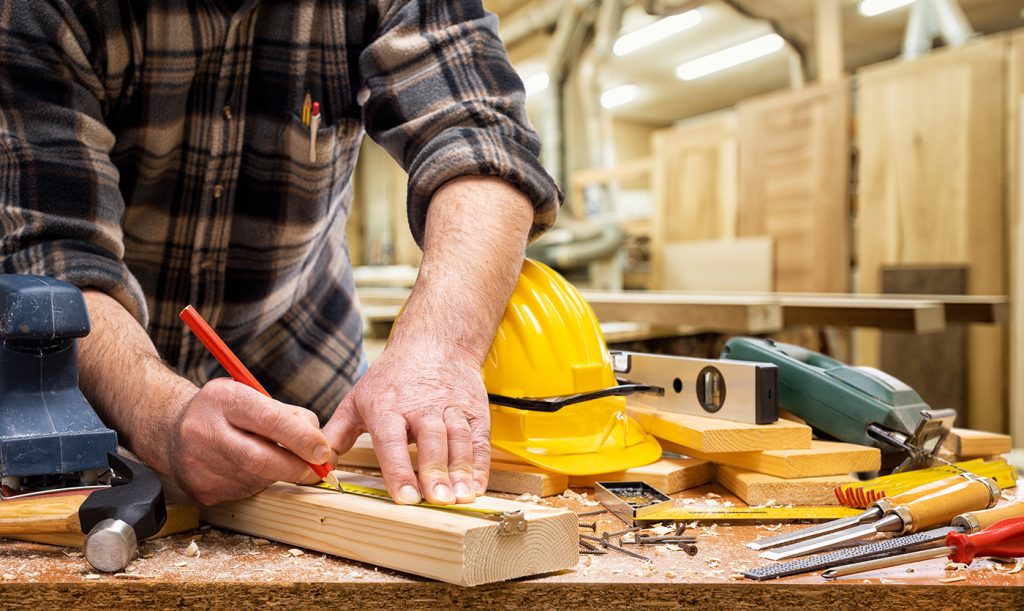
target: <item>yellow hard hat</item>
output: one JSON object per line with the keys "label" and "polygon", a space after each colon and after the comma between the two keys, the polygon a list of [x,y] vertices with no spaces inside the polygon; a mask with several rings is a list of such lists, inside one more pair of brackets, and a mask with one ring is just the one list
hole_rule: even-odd
{"label": "yellow hard hat", "polygon": [[[525,461],[553,472],[575,475],[610,473],[648,464],[660,459],[661,449],[657,441],[627,414],[623,396],[606,396],[619,393],[602,333],[593,311],[574,287],[558,274],[543,264],[527,259],[483,367],[483,379],[491,400],[491,444]],[[547,410],[495,404],[495,395],[526,398],[561,398],[596,391],[598,397]]]}

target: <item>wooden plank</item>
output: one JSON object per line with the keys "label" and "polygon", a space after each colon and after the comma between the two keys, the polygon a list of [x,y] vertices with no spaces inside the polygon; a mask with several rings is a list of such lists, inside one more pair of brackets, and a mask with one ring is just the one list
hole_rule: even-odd
{"label": "wooden plank", "polygon": [[730,110],[688,121],[671,128],[657,131],[652,137],[653,164],[652,185],[654,210],[651,237],[651,288],[660,288],[663,271],[668,262],[664,255],[665,243],[686,240],[728,239],[736,236],[737,176],[738,151],[736,113]]}
{"label": "wooden plank", "polygon": [[[940,49],[913,61],[893,61],[860,70],[857,109],[859,164],[857,233],[857,291],[879,293],[882,265],[911,264],[967,265],[969,272],[969,293],[1003,295],[1007,288],[1006,207],[1004,202],[1006,89],[1005,65],[1008,38],[998,35],[963,47]],[[1003,430],[1006,420],[1005,328],[976,326],[968,330],[968,411],[962,415],[972,429]],[[862,330],[856,336],[857,363],[879,366],[879,334]]]}
{"label": "wooden plank", "polygon": [[839,505],[834,493],[835,487],[841,484],[855,482],[855,478],[848,475],[840,475],[808,478],[786,479],[745,470],[725,465],[717,465],[716,476],[718,482],[749,505],[757,505],[772,504],[806,506]]}
{"label": "wooden plank", "polygon": [[[516,494],[529,494],[543,497],[560,494],[569,487],[568,475],[549,473],[533,466],[514,463],[515,458],[494,460],[503,455],[497,448],[492,448],[492,460],[488,487],[488,491]],[[373,449],[372,442],[368,434],[363,434],[357,440],[353,447],[345,454],[339,457],[338,466],[345,466],[379,470],[379,461]],[[410,455],[415,469],[417,457],[416,445],[409,445]]]}
{"label": "wooden plank", "polygon": [[773,449],[809,448],[811,444],[811,430],[808,426],[784,420],[780,420],[770,425],[756,425],[702,417],[662,412],[630,405],[628,411],[644,428],[652,433],[655,437],[706,453],[758,451]]}
{"label": "wooden plank", "polygon": [[764,236],[723,240],[710,240],[671,242],[665,243],[664,256],[667,263],[663,268],[662,288],[674,291],[740,291],[767,292],[773,290],[774,274],[774,244],[772,238]]}
{"label": "wooden plank", "polygon": [[[152,540],[197,529],[199,525],[199,508],[196,504],[167,503],[167,520],[161,530],[146,540]],[[7,535],[8,538],[67,547],[83,547],[85,538],[84,533],[42,533],[31,535]]]}
{"label": "wooden plank", "polygon": [[900,300],[847,297],[829,298],[792,294],[780,299],[783,306],[783,317],[786,326],[801,325],[857,327],[867,327],[885,329],[898,329],[922,333],[931,333],[945,328],[944,306],[933,301],[904,299]]}
{"label": "wooden plank", "polygon": [[[482,496],[469,506],[504,511],[523,511],[528,524],[527,533],[501,537],[498,522],[463,513],[394,504],[384,500],[283,483],[278,483],[249,498],[202,509],[202,519],[214,526],[463,586],[472,586],[572,568],[578,561],[577,517],[567,510]],[[343,472],[335,472],[342,481],[381,488],[383,480]]]}
{"label": "wooden plank", "polygon": [[817,0],[815,11],[815,45],[817,64],[817,80],[821,83],[828,83],[837,81],[843,78],[844,72],[844,58],[842,16],[842,5],[840,0]]}
{"label": "wooden plank", "polygon": [[859,445],[828,441],[812,440],[810,448],[782,450],[768,450],[760,452],[706,453],[685,446],[662,440],[662,446],[664,450],[686,455],[719,464],[787,479],[840,475],[856,472],[879,470],[881,466],[881,455],[878,449]]}
{"label": "wooden plank", "polygon": [[944,447],[950,450],[959,460],[977,458],[983,458],[1010,453],[1013,448],[1012,439],[1009,435],[958,428],[954,428],[944,443]]}
{"label": "wooden plank", "polygon": [[[881,369],[915,389],[932,409],[953,409],[960,413],[967,412],[966,329],[963,325],[952,325],[940,332],[914,335],[901,332],[883,332],[881,339]],[[882,266],[882,289],[887,293],[910,294],[939,292],[949,294],[967,292],[968,270],[962,265]]]}
{"label": "wooden plank", "polygon": [[1010,247],[1009,270],[1011,303],[1009,353],[1009,397],[1010,431],[1019,446],[1024,445],[1024,183],[1024,95],[1024,32],[1017,32],[1012,36],[1011,47],[1007,64],[1008,82],[1007,171],[1009,177],[1008,210],[1008,239]]}
{"label": "wooden plank", "polygon": [[667,494],[671,494],[711,482],[714,476],[713,468],[710,463],[692,458],[662,458],[661,460],[646,466],[632,468],[625,471],[596,475],[569,477],[570,487],[593,487],[595,482],[602,481],[622,482],[627,481],[642,481]]}
{"label": "wooden plank", "polygon": [[775,289],[782,291],[812,291],[845,292],[850,290],[850,208],[849,185],[850,151],[850,80],[841,77],[833,82],[815,84],[800,90],[779,92],[742,101],[737,105],[738,113],[740,162],[739,169],[738,236],[772,236],[775,241]]}
{"label": "wooden plank", "polygon": [[591,306],[599,320],[607,321],[655,322],[660,324],[686,326],[712,330],[737,331],[748,333],[766,333],[782,328],[782,313],[778,303],[772,298],[723,295],[708,296],[696,294],[676,293],[582,291],[583,296]]}

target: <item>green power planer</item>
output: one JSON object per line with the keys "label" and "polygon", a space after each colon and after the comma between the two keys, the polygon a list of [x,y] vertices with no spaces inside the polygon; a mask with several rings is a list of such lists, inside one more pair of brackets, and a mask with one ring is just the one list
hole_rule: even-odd
{"label": "green power planer", "polygon": [[897,464],[895,472],[930,466],[937,458],[937,451],[948,434],[956,417],[955,409],[932,410],[910,386],[883,372],[869,367],[852,367],[819,353],[797,346],[766,339],[736,337],[726,341],[721,358],[776,364],[778,371],[778,405],[806,422],[820,433],[845,442],[876,447],[883,451],[883,466]]}

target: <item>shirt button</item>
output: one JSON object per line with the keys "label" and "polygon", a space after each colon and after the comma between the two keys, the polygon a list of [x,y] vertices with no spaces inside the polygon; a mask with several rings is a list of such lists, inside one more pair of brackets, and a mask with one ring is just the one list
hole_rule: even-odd
{"label": "shirt button", "polygon": [[208,257],[203,259],[200,263],[200,268],[207,271],[212,270],[216,268],[216,260],[212,257]]}
{"label": "shirt button", "polygon": [[215,199],[219,199],[223,196],[224,188],[222,184],[218,184],[214,186],[213,192],[213,196]]}
{"label": "shirt button", "polygon": [[223,115],[224,119],[229,121],[233,119],[234,115],[232,105],[225,105],[223,108]]}

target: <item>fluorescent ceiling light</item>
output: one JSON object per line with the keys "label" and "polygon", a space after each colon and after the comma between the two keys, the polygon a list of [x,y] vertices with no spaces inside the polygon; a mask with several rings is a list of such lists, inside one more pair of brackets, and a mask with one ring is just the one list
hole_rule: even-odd
{"label": "fluorescent ceiling light", "polygon": [[602,106],[607,109],[611,109],[625,104],[632,101],[637,97],[639,89],[637,85],[627,84],[612,88],[602,93],[600,101]]}
{"label": "fluorescent ceiling light", "polygon": [[675,73],[679,79],[687,81],[700,78],[770,54],[779,50],[784,46],[784,41],[778,34],[769,34],[741,44],[686,62],[677,67]]}
{"label": "fluorescent ceiling light", "polygon": [[863,0],[859,5],[858,11],[864,16],[871,17],[903,7],[914,3],[916,0]]}
{"label": "fluorescent ceiling light", "polygon": [[539,72],[523,79],[526,96],[530,96],[546,89],[550,83],[550,78],[548,72]]}
{"label": "fluorescent ceiling light", "polygon": [[699,9],[664,18],[622,36],[617,39],[613,47],[613,53],[617,56],[623,56],[667,38],[673,35],[698,25],[702,20],[702,15]]}

